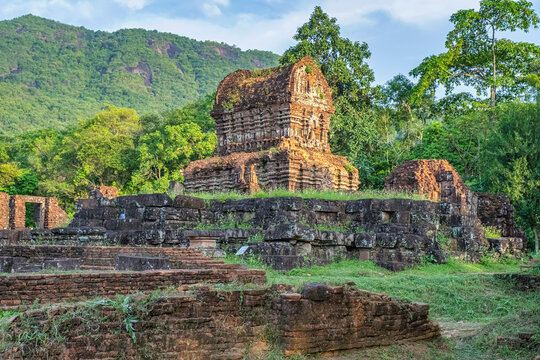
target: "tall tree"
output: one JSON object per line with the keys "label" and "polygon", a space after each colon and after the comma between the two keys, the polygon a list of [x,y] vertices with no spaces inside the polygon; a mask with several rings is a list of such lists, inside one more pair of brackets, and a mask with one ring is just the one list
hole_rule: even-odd
{"label": "tall tree", "polygon": [[538,140],[538,134],[540,134],[540,104],[524,104],[506,103],[497,108],[499,121],[489,134],[488,141],[483,152],[483,164],[485,177],[491,191],[504,193],[509,197],[516,208],[521,224],[535,240],[535,249],[538,253],[539,241],[540,211],[540,144]]}
{"label": "tall tree", "polygon": [[182,170],[187,166],[189,162],[211,156],[217,143],[216,134],[203,133],[197,124],[189,122],[178,125],[166,124],[154,132],[146,134],[141,137],[137,151],[137,156],[139,163],[139,168],[132,177],[131,184],[132,190],[145,191],[166,191],[170,180],[182,180]]}
{"label": "tall tree", "polygon": [[455,86],[466,85],[474,87],[479,94],[484,93],[489,89],[490,97],[490,107],[496,107],[497,89],[502,88],[503,92],[512,93],[519,91],[527,74],[527,64],[540,57],[540,47],[530,43],[516,42],[499,37],[500,32],[521,30],[528,32],[530,28],[538,27],[539,19],[530,2],[523,0],[516,1],[508,0],[482,0],[478,11],[471,9],[458,11],[451,16],[450,20],[454,25],[454,29],[447,35],[446,46],[447,51],[424,59],[420,65],[411,71],[411,75],[420,78],[414,92],[413,99],[418,100],[427,90],[434,90],[436,85],[444,85],[449,93]]}
{"label": "tall tree", "polygon": [[82,185],[90,184],[95,185],[109,185],[115,182],[122,184],[129,180],[135,159],[134,137],[140,132],[139,118],[135,110],[131,109],[108,106],[106,110],[102,111],[92,118],[81,122],[81,127],[65,140],[65,146],[71,153],[63,154],[63,158],[72,158],[72,166],[76,167]]}
{"label": "tall tree", "polygon": [[334,153],[347,156],[350,161],[358,167],[361,175],[361,181],[365,183],[368,175],[373,171],[373,165],[367,153],[374,150],[377,145],[377,139],[372,118],[373,114],[369,106],[380,93],[380,87],[370,87],[375,78],[373,72],[365,62],[371,55],[367,44],[349,40],[340,36],[340,29],[336,18],[331,18],[320,7],[316,6],[308,21],[299,28],[293,38],[299,42],[286,51],[280,60],[282,64],[292,63],[308,55],[317,63],[331,88],[334,105],[336,109],[331,121],[330,138],[330,145]]}
{"label": "tall tree", "polygon": [[311,56],[321,69],[333,91],[333,98],[345,99],[352,104],[364,105],[370,103],[373,96],[371,84],[374,80],[374,74],[365,61],[371,54],[366,43],[353,42],[349,39],[340,37],[340,29],[336,18],[329,17],[320,7],[316,6],[308,22],[299,27],[294,37],[298,43],[286,51],[280,60],[282,64],[292,63],[307,55]]}

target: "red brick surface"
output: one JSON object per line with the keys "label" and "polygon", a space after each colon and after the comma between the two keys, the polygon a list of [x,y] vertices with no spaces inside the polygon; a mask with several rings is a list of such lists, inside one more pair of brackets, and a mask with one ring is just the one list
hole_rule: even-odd
{"label": "red brick surface", "polygon": [[[348,290],[341,287],[329,287],[329,296],[317,301],[296,293],[280,294],[275,293],[276,289],[244,290],[217,292],[210,289],[200,288],[193,293],[173,295],[158,299],[147,313],[139,314],[138,321],[134,326],[137,342],[133,342],[120,320],[125,314],[114,314],[117,310],[110,307],[102,308],[100,327],[88,327],[85,322],[72,321],[63,341],[32,349],[10,348],[2,354],[6,360],[19,359],[188,359],[245,359],[249,354],[259,353],[259,358],[265,358],[259,351],[269,346],[268,334],[272,334],[276,347],[285,353],[311,353],[340,351],[438,337],[440,333],[438,325],[428,320],[428,305],[413,303],[400,303],[386,296],[359,290]],[[73,306],[55,308],[47,312],[32,312],[29,318],[44,329],[56,318],[73,311]],[[10,329],[16,336],[24,330],[16,322]]]}

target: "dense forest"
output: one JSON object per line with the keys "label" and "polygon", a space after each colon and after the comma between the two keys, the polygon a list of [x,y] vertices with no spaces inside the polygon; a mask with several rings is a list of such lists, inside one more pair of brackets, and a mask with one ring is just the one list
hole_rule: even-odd
{"label": "dense forest", "polygon": [[67,25],[30,15],[0,22],[0,135],[16,135],[25,131],[52,127],[59,130],[76,124],[77,119],[91,117],[106,104],[131,108],[141,112],[160,111],[184,106],[215,90],[218,84],[225,75],[240,68],[260,68],[276,66],[280,57],[270,52],[252,50],[244,51],[226,44],[207,41],[202,42],[176,35],[140,29],[127,29],[111,33]]}
{"label": "dense forest", "polygon": [[[540,47],[534,44],[514,42],[501,37],[506,32],[520,30],[526,32],[538,26],[539,20],[528,1],[491,1],[483,0],[479,10],[461,10],[452,15],[453,30],[447,36],[446,51],[426,58],[406,76],[399,74],[382,86],[373,85],[374,76],[366,61],[370,56],[369,45],[341,37],[338,23],[318,6],[294,37],[297,43],[283,54],[279,62],[286,65],[308,54],[319,64],[331,87],[336,111],[331,122],[330,141],[333,152],[347,157],[359,170],[362,188],[380,188],[386,176],[397,165],[406,160],[424,158],[446,159],[454,166],[474,191],[505,193],[515,205],[520,222],[530,239],[536,239],[540,217],[540,156],[537,136],[540,132]],[[0,189],[13,194],[35,194],[59,197],[64,205],[72,211],[74,199],[86,195],[93,185],[116,185],[124,193],[165,192],[170,180],[182,180],[182,170],[190,161],[210,156],[216,143],[213,121],[209,114],[213,104],[213,95],[206,95],[184,107],[157,111],[157,106],[148,106],[138,113],[133,108],[145,97],[133,97],[128,105],[122,91],[128,91],[130,80],[142,87],[139,74],[129,74],[122,70],[126,65],[135,66],[139,58],[127,56],[133,52],[122,50],[124,62],[108,68],[106,78],[87,84],[88,90],[100,92],[100,96],[92,97],[85,109],[90,109],[104,99],[101,85],[105,82],[126,88],[109,99],[112,104],[131,108],[110,106],[73,126],[75,115],[68,103],[60,101],[54,104],[69,118],[55,120],[73,124],[63,129],[52,128],[24,133],[0,139]],[[111,34],[76,30],[91,37],[115,38],[105,52],[137,46],[127,45],[117,38],[131,34],[148,53],[157,51],[154,45],[182,38],[139,30],[126,30]],[[233,66],[245,63],[235,62],[221,68],[193,89],[193,97],[216,90],[217,81],[208,79],[222,76]],[[70,73],[57,67],[55,61],[41,65],[55,83]],[[274,58],[266,53],[242,53],[221,43],[221,48],[233,51],[249,63],[255,54],[264,55],[265,65],[270,65]],[[38,97],[30,97],[19,105],[22,113],[38,111],[31,104],[42,102]],[[179,81],[166,76],[159,81],[161,92]],[[172,65],[179,64],[185,47],[195,44],[185,39]],[[212,67],[210,60],[220,56],[215,53],[209,58],[199,57],[199,67]],[[216,43],[195,43],[211,53]],[[474,93],[454,91],[458,85],[468,85]],[[445,97],[435,97],[435,90],[441,87],[446,89]],[[167,73],[159,67],[168,64],[151,64],[152,70]],[[98,57],[101,50],[90,49],[85,53]],[[66,101],[85,101],[64,94]],[[82,63],[81,69],[92,68],[88,63]],[[156,42],[149,46],[149,36]],[[55,123],[40,117],[42,122]],[[168,108],[173,102],[165,101]]]}

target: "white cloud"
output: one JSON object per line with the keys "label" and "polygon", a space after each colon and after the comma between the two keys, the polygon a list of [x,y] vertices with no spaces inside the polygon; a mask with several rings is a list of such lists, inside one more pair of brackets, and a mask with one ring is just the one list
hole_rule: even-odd
{"label": "white cloud", "polygon": [[114,28],[125,27],[140,27],[178,34],[200,40],[211,40],[236,45],[243,49],[264,49],[276,52],[281,52],[293,43],[292,37],[296,31],[297,27],[308,19],[311,8],[304,11],[288,13],[279,18],[273,19],[267,19],[251,14],[237,14],[233,25],[221,25],[217,22],[204,19],[169,18],[158,16],[151,16],[140,19],[114,24]]}
{"label": "white cloud", "polygon": [[[140,27],[178,34],[201,40],[214,40],[236,45],[243,49],[265,49],[280,53],[295,42],[292,38],[297,28],[307,21],[314,6],[302,6],[302,9],[286,12],[275,18],[267,18],[254,14],[242,13],[233,15],[233,22],[229,21],[227,25],[222,25],[214,19],[223,15],[221,8],[228,5],[228,0],[210,0],[201,5],[204,14],[213,20],[208,20],[204,18],[194,19],[166,17],[153,15],[114,24],[115,28],[123,27]],[[477,0],[454,0],[450,3],[446,0],[380,0],[376,2],[371,0],[326,0],[320,3],[323,10],[333,17],[337,18],[339,24],[344,26],[367,25],[376,24],[371,14],[382,11],[398,21],[411,24],[424,25],[435,21],[446,20],[455,11],[462,8],[469,8],[479,5]]]}
{"label": "white cloud", "polygon": [[339,23],[345,25],[352,25],[360,21],[364,22],[369,19],[369,15],[379,11],[385,12],[390,16],[395,19],[405,23],[421,25],[444,19],[448,19],[450,15],[460,9],[478,8],[479,0],[380,0],[376,1],[366,0],[359,1],[351,0],[327,0],[320,5],[327,12],[332,16],[337,18]]}
{"label": "white cloud", "polygon": [[203,3],[201,7],[204,14],[208,17],[214,17],[222,15],[222,13],[220,8],[218,5],[211,3]]}
{"label": "white cloud", "polygon": [[25,1],[5,0],[0,9],[0,19],[6,19],[27,14],[31,14],[69,23],[80,25],[80,22],[94,20],[99,17],[99,13],[103,7],[101,6],[96,6],[95,1],[89,0],[29,0]]}
{"label": "white cloud", "polygon": [[147,0],[112,0],[116,3],[123,6],[127,7],[132,10],[140,10],[144,8],[150,2]]}
{"label": "white cloud", "polygon": [[204,15],[208,17],[214,17],[221,16],[222,12],[221,7],[225,7],[229,6],[229,0],[211,0],[207,2],[206,2],[201,5],[201,9]]}

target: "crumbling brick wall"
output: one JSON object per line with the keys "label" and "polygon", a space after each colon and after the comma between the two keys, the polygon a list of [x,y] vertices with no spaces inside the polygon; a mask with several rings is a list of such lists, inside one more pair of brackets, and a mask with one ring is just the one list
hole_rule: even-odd
{"label": "crumbling brick wall", "polygon": [[[133,342],[128,333],[118,327],[118,318],[125,315],[112,315],[116,310],[111,307],[103,307],[99,329],[86,329],[83,322],[72,322],[63,342],[49,342],[46,346],[32,349],[19,346],[8,348],[2,355],[5,360],[58,358],[101,359],[121,358],[126,359],[138,359],[142,357],[166,359],[242,359],[250,355],[261,357],[265,349],[270,350],[272,346],[286,354],[297,353],[320,353],[347,350],[433,338],[440,335],[439,326],[428,319],[428,305],[413,303],[402,303],[381,294],[315,284],[309,284],[319,290],[317,297],[304,289],[302,293],[286,292],[283,285],[267,289],[253,290],[216,291],[208,288],[200,287],[194,292],[174,294],[158,299],[152,306],[152,311],[147,312],[133,324],[137,342]],[[34,321],[36,326],[45,328],[59,316],[68,316],[73,307],[61,307],[48,311],[33,311],[29,321]],[[25,330],[17,321],[11,325],[10,332],[16,335]],[[269,328],[273,331],[274,339],[269,338]]]}
{"label": "crumbling brick wall", "polygon": [[76,260],[75,268],[83,270],[114,270],[116,257],[122,255],[149,257],[160,257],[168,260],[171,269],[199,269],[203,268],[226,269],[234,269],[238,266],[231,264],[227,264],[204,256],[194,248],[152,247],[131,247],[109,246],[77,246],[55,245],[0,245],[0,259],[11,262],[11,270],[7,267],[0,268],[0,273],[5,272],[15,273],[20,272],[31,272],[46,269],[48,265],[55,261]]}
{"label": "crumbling brick wall", "polygon": [[0,230],[10,229],[9,228],[9,195],[3,192],[0,192]]}
{"label": "crumbling brick wall", "polygon": [[215,268],[217,269],[186,269],[151,271],[135,272],[104,272],[72,273],[12,275],[6,275],[0,276],[0,307],[5,308],[15,307],[21,305],[30,305],[35,301],[56,304],[67,301],[91,299],[97,296],[105,296],[138,292],[151,292],[157,289],[163,289],[188,284],[192,284],[204,282],[225,284],[234,282],[260,284],[266,283],[266,278],[264,270],[251,270]]}

